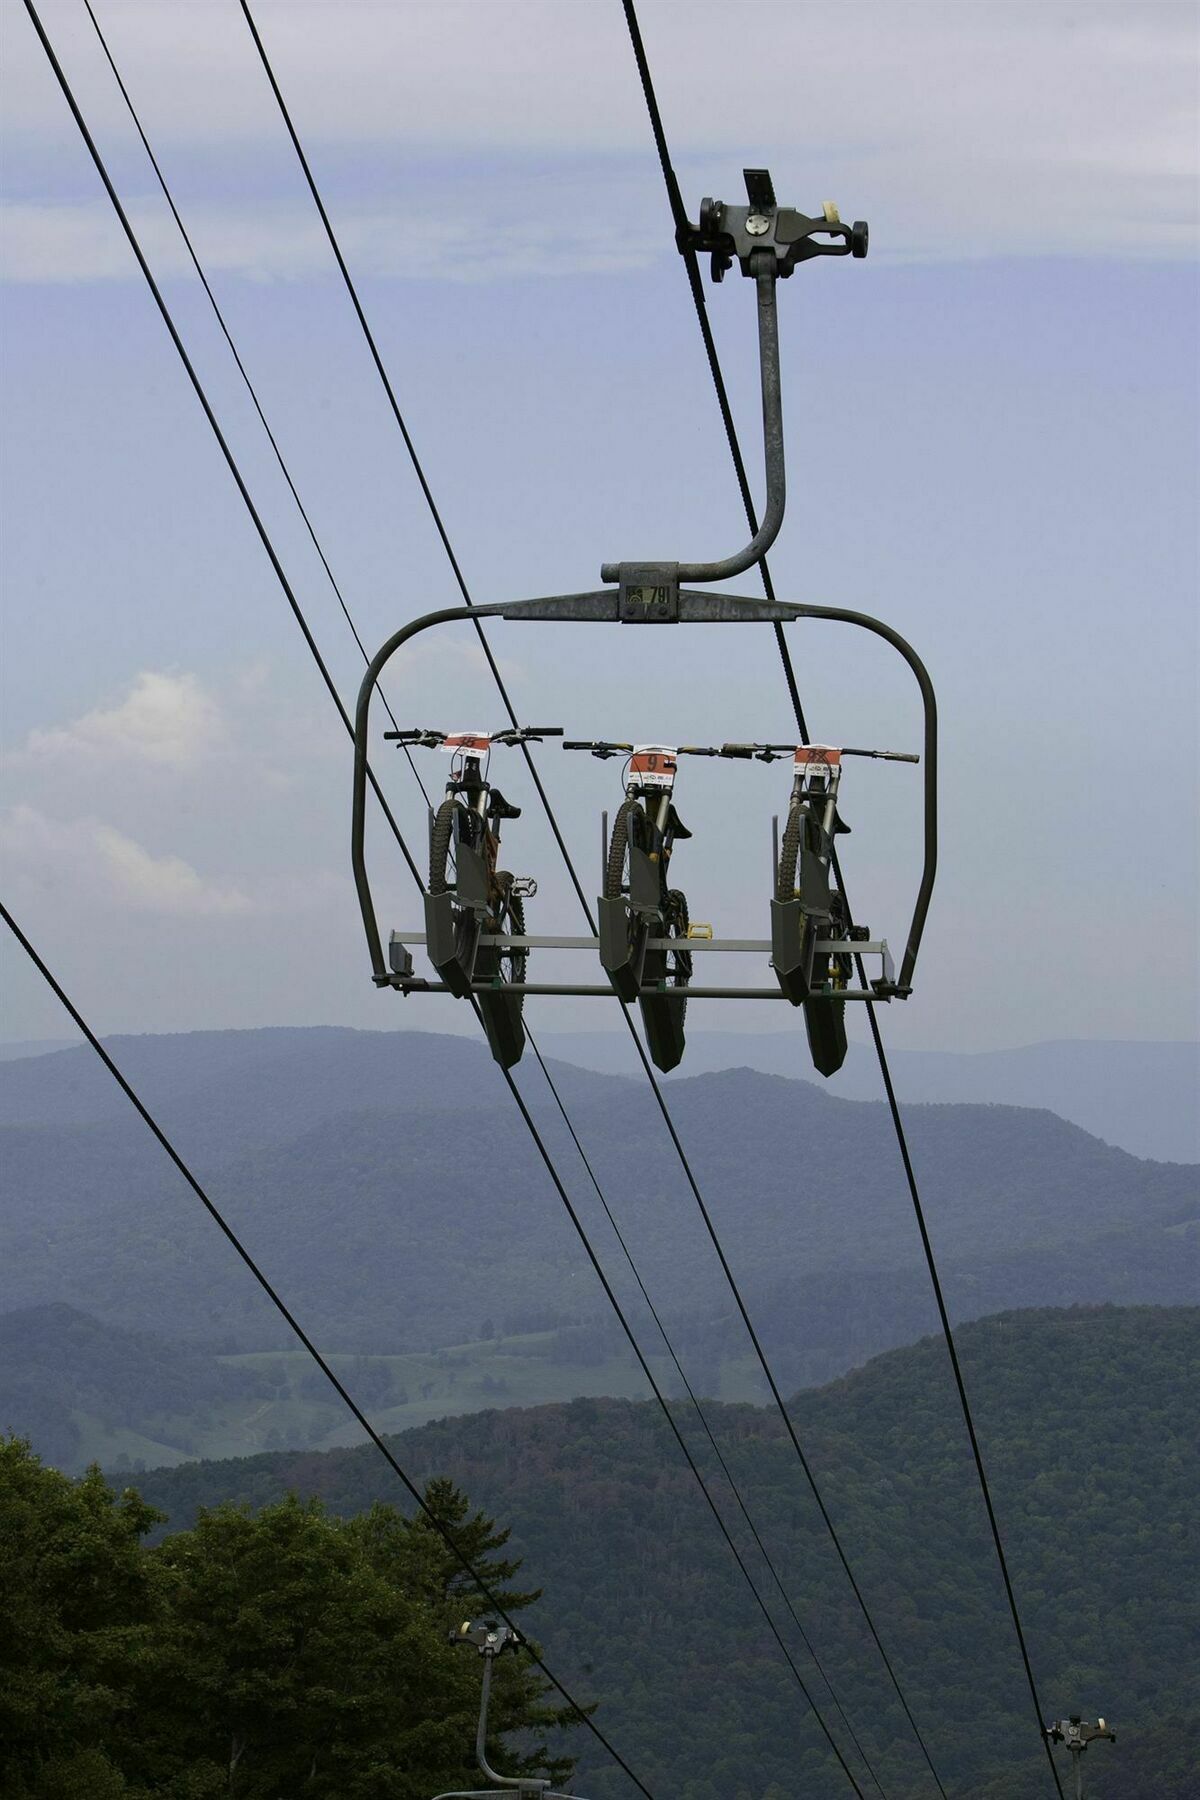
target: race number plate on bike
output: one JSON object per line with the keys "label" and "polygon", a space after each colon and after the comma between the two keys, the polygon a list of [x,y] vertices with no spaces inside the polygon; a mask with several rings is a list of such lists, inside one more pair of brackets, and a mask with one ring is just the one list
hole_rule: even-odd
{"label": "race number plate on bike", "polygon": [[672,788],[677,770],[677,757],[674,747],[655,746],[635,746],[630,759],[629,772],[630,781],[649,787]]}
{"label": "race number plate on bike", "polygon": [[485,755],[490,747],[490,738],[487,734],[479,732],[459,732],[447,735],[439,747],[442,751],[454,754],[464,752],[474,755]]}
{"label": "race number plate on bike", "polygon": [[839,767],[842,753],[839,747],[812,744],[796,747],[794,762],[797,768],[819,765],[831,768]]}

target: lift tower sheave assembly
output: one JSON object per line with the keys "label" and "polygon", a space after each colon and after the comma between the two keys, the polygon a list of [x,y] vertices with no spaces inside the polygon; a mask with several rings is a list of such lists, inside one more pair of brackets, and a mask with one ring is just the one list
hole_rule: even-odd
{"label": "lift tower sheave assembly", "polygon": [[[737,264],[756,291],[766,483],[762,520],[748,544],[735,555],[709,562],[642,558],[603,563],[599,591],[442,609],[415,619],[392,634],[372,660],[361,685],[356,709],[352,863],[375,984],[402,992],[447,992],[482,1005],[493,1055],[506,1068],[519,1058],[525,1040],[519,1013],[527,994],[607,996],[639,1004],[652,1060],[666,1071],[683,1057],[683,1012],[689,999],[766,999],[803,1007],[814,1064],[825,1075],[839,1068],[846,1053],[845,1002],[908,998],[937,870],[937,711],[932,682],[919,656],[898,632],[872,615],[843,608],[733,595],[707,586],[742,574],[767,554],[783,523],[786,492],[776,287],[802,264],[823,257],[865,257],[869,243],[866,223],[844,224],[830,202],[816,216],[779,206],[767,171],[746,170],[746,205],[704,200],[698,222],[676,234],[681,251],[709,254],[715,281]],[[776,883],[769,900],[770,938],[715,938],[709,927],[689,926],[685,897],[665,881],[672,835],[661,835],[673,808],[640,790],[640,842],[630,837],[623,880],[607,866],[595,937],[529,936],[506,897],[537,885],[496,868],[498,829],[456,827],[465,849],[460,875],[453,868],[426,901],[425,929],[392,932],[386,957],[364,858],[370,710],[375,687],[391,658],[422,631],[453,622],[490,618],[578,624],[786,626],[805,619],[828,620],[868,631],[891,645],[907,663],[921,692],[924,722],[921,754],[895,758],[923,764],[922,870],[898,973],[886,941],[851,925],[844,899],[831,882],[837,767],[844,751],[820,745],[829,780],[796,782],[789,821],[795,882]],[[695,982],[693,956],[702,952],[756,953],[770,959],[772,987]],[[530,981],[528,954],[583,948],[597,953],[605,979],[597,983]],[[469,797],[482,822],[498,817],[484,760],[476,769]],[[416,974],[411,943],[429,947],[438,980]],[[880,975],[851,986],[852,971],[866,957],[880,958]],[[639,753],[677,754],[670,746],[627,746],[635,765]],[[487,745],[487,734],[453,733],[443,747],[474,736]],[[803,745],[793,747],[797,761],[821,762]],[[746,746],[726,746],[702,753],[741,755]],[[483,856],[490,872],[486,891],[477,878]],[[404,732],[402,737],[427,741],[439,734]]]}

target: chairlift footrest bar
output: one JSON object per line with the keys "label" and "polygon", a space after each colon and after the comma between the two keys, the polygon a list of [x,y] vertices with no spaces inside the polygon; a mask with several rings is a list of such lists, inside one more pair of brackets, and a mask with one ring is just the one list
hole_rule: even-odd
{"label": "chairlift footrest bar", "polygon": [[[632,998],[638,1000],[756,1000],[784,1001],[787,997],[778,986],[740,988],[735,986],[691,985],[675,990],[655,984],[634,988]],[[613,998],[614,989],[612,983],[512,983],[474,980],[468,990],[469,994],[505,997],[519,995]],[[907,999],[913,990],[878,980],[867,987],[836,988],[831,985],[811,991],[806,1004],[818,1005],[857,1002],[889,1003],[892,999]],[[401,993],[457,993],[445,983],[413,974],[387,973],[372,976],[375,987],[390,987]]]}
{"label": "chairlift footrest bar", "polygon": [[[599,951],[600,941],[596,936],[559,934],[507,935],[481,932],[478,948]],[[818,937],[814,947],[817,954],[879,955],[883,957],[885,979],[890,982],[895,978],[887,940],[849,940]],[[683,945],[689,954],[712,953],[771,954],[774,942],[767,938],[714,938],[710,939],[688,938]],[[673,951],[681,948],[681,939],[647,936],[645,948],[651,951]],[[401,929],[391,935],[394,944],[426,944],[426,932]],[[606,903],[625,906],[626,901]]]}

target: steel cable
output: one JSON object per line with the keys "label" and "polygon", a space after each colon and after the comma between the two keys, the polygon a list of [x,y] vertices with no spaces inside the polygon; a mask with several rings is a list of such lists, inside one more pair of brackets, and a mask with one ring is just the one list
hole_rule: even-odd
{"label": "steel cable", "polygon": [[[267,419],[255,386],[246,368],[223,313],[113,55],[90,0],[82,0],[102,50],[218,325],[323,569],[364,661],[369,661],[369,656],[275,435]],[[402,749],[428,806],[429,799],[407,745]],[[381,686],[380,698],[394,729],[400,729]]]}
{"label": "steel cable", "polygon": [[[1045,1733],[1043,1712],[963,1377],[895,1093],[874,1003],[865,1002],[869,1022],[950,1361],[1038,1728],[1060,1800],[1064,1800],[1061,1778]],[[633,0],[621,0],[677,235],[687,268],[688,278],[723,424],[751,534],[757,531],[757,517],[712,331],[695,254],[682,240],[689,223],[674,170]],[[776,622],[773,629],[801,741],[808,743],[809,736],[789,649],[782,626]],[[758,563],[766,597],[774,601],[775,591],[765,555]],[[846,896],[835,851],[833,860],[840,890]],[[860,982],[866,987],[862,958],[856,958]]]}
{"label": "steel cable", "polygon": [[[315,641],[267,534],[261,519],[255,507],[119,199],[96,146],[77,106],[58,60],[30,0],[25,5],[166,325],[224,455],[227,465],[228,465],[252,518],[276,575],[281,583],[310,649],[337,707],[353,738],[353,730],[327,669],[322,660]],[[558,1192],[641,1364],[660,1407],[662,1408],[674,1432],[692,1471],[700,1486],[757,1602],[823,1732],[855,1788],[856,1793],[861,1793],[806,1684],[804,1682],[762,1599],[729,1533],[697,1466],[672,1419],[661,1391],[658,1388],[549,1157],[535,1125],[525,1106],[510,1074],[505,1070],[505,1076],[519,1110],[549,1171]],[[364,658],[366,653],[349,610],[316,538],[260,404],[172,198],[169,189],[147,139],[92,9],[84,0],[102,47],[161,185],[165,196],[186,243],[197,271],[215,312],[217,313],[218,321],[244,381],[249,390],[258,415]],[[744,1505],[744,1502],[722,1457],[722,1467],[797,1626],[825,1684],[828,1686],[828,1681]],[[371,782],[386,817],[420,890],[424,891],[424,884],[398,825],[390,811],[373,773],[369,771]],[[638,1283],[650,1304],[643,1281],[585,1157],[584,1163]],[[580,1145],[555,1084],[531,1035],[529,1038],[558,1108],[582,1157]],[[856,1737],[846,1720],[839,1701],[832,1688],[829,1689],[840,1714],[873,1779],[877,1779]],[[652,1306],[650,1307],[677,1368],[680,1365],[659,1318]],[[690,1387],[687,1389],[710,1437],[713,1437],[699,1405]],[[414,766],[412,771],[423,794],[426,793]],[[31,947],[18,931],[22,942],[32,955]],[[18,929],[7,914],[5,914],[15,932]],[[355,1416],[362,1420],[362,1416],[354,1406]],[[64,1004],[69,1004],[63,995]],[[339,1392],[344,1392],[339,1383]],[[48,973],[40,963],[44,973]],[[370,1432],[374,1441],[375,1434]]]}
{"label": "steel cable", "polygon": [[689,1400],[694,1409],[745,1522],[804,1645],[829,1693],[844,1727],[862,1760],[873,1783],[883,1796],[884,1790],[877,1774],[844,1710],[842,1703],[808,1635],[749,1511],[733,1474],[715,1436],[706,1413],[687,1376],[667,1330],[653,1302],[586,1154],[546,1067],[539,1047],[529,1033],[535,1057],[546,1079],[577,1153],[617,1240]]}
{"label": "steel cable", "polygon": [[[836,1532],[812,1470],[806,1458],[703,1198],[649,1059],[624,1004],[621,1010],[659,1109],[748,1332],[758,1360],[867,1625],[940,1792],[944,1791]],[[248,1],[238,0],[366,342],[462,597],[469,608],[475,606],[399,404],[353,279]],[[554,836],[593,936],[598,929],[529,748],[521,747]],[[518,721],[480,621],[475,629],[513,727]],[[665,149],[665,136],[660,156],[681,219],[682,203]],[[692,257],[693,291],[702,324],[707,328],[698,273]],[[645,66],[644,87],[656,118],[658,113],[643,52],[638,66]],[[731,447],[736,442],[726,399]],[[720,381],[713,346],[714,379]]]}
{"label": "steel cable", "polygon": [[[516,1625],[457,1543],[429,1506],[421,1492],[364,1413],[158,1123],[6,907],[0,901],[0,916],[57,998],[264,1293],[328,1381],[419,1508],[492,1609],[516,1631]],[[535,1651],[526,1643],[531,1660],[640,1792],[652,1800],[652,1796],[591,1717]],[[31,0],[25,0],[32,13]]]}

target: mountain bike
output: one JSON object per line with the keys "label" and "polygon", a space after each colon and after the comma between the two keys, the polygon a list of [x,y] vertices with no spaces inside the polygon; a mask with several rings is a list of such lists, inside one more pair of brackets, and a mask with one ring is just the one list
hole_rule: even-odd
{"label": "mountain bike", "polygon": [[[835,997],[847,988],[853,975],[853,943],[869,939],[868,928],[852,926],[846,900],[833,878],[834,840],[850,830],[837,809],[843,757],[864,756],[882,760],[918,762],[916,754],[823,745],[723,744],[720,754],[728,758],[752,758],[769,763],[789,756],[793,762],[793,780],[787,817],[779,852],[772,906],[772,965],[783,992],[793,1005],[803,1005],[814,1064],[827,1076],[840,1067],[846,1055],[845,1004]],[[817,951],[817,943],[845,943],[847,949]]]}
{"label": "mountain bike", "polygon": [[602,760],[620,756],[628,758],[623,781],[625,797],[614,819],[605,862],[604,891],[599,903],[601,960],[617,993],[624,1001],[639,1000],[653,1062],[664,1072],[676,1066],[683,1055],[687,987],[692,975],[692,953],[685,948],[690,930],[687,899],[682,890],[669,884],[670,863],[676,842],[692,837],[675,810],[673,794],[680,754],[718,755],[716,748],[570,740],[562,748],[585,751]]}
{"label": "mountain bike", "polygon": [[[466,731],[450,733],[425,729],[393,731],[384,735],[404,747],[428,747],[452,757],[444,798],[431,819],[428,895],[426,899],[427,945],[432,962],[450,990],[461,997],[475,996],[493,1053],[504,1068],[518,1061],[524,1046],[523,993],[503,991],[526,983],[528,963],[524,901],[536,894],[536,880],[498,868],[502,821],[517,819],[522,813],[487,778],[494,745],[520,745],[561,735],[562,728],[521,728],[489,733]],[[483,935],[519,940],[499,945],[480,943]]]}

